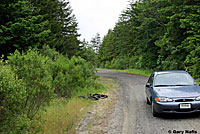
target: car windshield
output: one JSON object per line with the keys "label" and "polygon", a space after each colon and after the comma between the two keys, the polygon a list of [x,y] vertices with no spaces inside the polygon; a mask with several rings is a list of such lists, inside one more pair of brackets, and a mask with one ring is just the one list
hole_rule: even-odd
{"label": "car windshield", "polygon": [[179,86],[194,85],[195,83],[194,79],[188,74],[186,73],[163,73],[165,74],[160,74],[155,77],[154,86]]}

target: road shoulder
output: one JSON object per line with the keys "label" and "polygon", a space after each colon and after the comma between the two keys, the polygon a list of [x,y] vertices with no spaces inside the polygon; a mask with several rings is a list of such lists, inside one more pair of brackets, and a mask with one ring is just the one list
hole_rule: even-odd
{"label": "road shoulder", "polygon": [[104,77],[100,77],[101,81],[101,82],[105,87],[107,89],[107,93],[103,93],[109,96],[108,97],[107,99],[103,99],[96,102],[92,105],[91,104],[91,109],[82,120],[78,125],[76,129],[76,133],[79,134],[91,134],[96,133],[94,134],[111,133],[118,133],[118,134],[122,133],[123,127],[123,111],[121,106],[119,105],[122,105],[120,100],[117,98],[119,98],[118,94],[119,86],[116,81]]}

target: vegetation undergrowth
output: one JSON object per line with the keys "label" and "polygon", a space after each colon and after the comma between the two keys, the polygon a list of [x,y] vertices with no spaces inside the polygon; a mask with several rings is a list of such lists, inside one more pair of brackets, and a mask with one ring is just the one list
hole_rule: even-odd
{"label": "vegetation undergrowth", "polygon": [[63,99],[62,98],[54,99],[48,107],[46,107],[46,112],[44,111],[41,112],[41,121],[39,122],[44,122],[43,126],[43,130],[39,133],[48,134],[52,134],[56,133],[60,134],[65,133],[70,134],[75,133],[75,129],[78,123],[81,119],[83,115],[87,112],[88,107],[87,107],[91,102],[92,101],[76,98],[75,97],[69,100]]}
{"label": "vegetation undergrowth", "polygon": [[[45,122],[41,117],[42,112],[50,110],[52,105],[56,105],[59,106],[70,103],[76,95],[84,93],[87,94],[92,90],[97,90],[100,86],[95,80],[97,79],[94,74],[95,69],[94,65],[96,58],[96,54],[92,49],[85,46],[83,44],[78,38],[81,34],[78,34],[78,24],[72,11],[72,8],[69,1],[61,0],[57,0],[51,1],[47,0],[41,1],[26,0],[10,1],[3,0],[0,5],[1,10],[0,29],[0,110],[0,133],[7,134],[13,134],[42,133],[43,128],[42,127]],[[80,102],[80,101],[75,99],[75,101]]]}
{"label": "vegetation undergrowth", "polygon": [[[95,70],[94,66],[89,63],[80,57],[76,57],[74,56],[70,58],[55,51],[55,49],[50,49],[49,47],[45,47],[39,51],[40,50],[35,49],[30,49],[26,52],[20,52],[16,50],[15,53],[11,54],[5,62],[0,61],[0,96],[1,100],[0,105],[0,133],[10,134],[27,133],[43,133],[42,130],[45,130],[46,118],[45,120],[41,119],[45,116],[43,115],[44,109],[48,113],[55,109],[53,113],[55,113],[52,126],[53,124],[54,128],[56,125],[62,127],[62,123],[58,122],[58,118],[64,119],[64,115],[65,117],[67,112],[72,119],[66,123],[71,123],[72,126],[76,121],[73,120],[81,113],[70,114],[70,108],[72,111],[76,110],[75,106],[80,107],[76,104],[81,104],[79,99],[75,99],[78,95],[82,95],[86,96],[90,94],[100,92],[104,89],[102,85],[96,81],[98,77],[94,75]],[[68,124],[64,124],[64,130],[56,129],[60,132],[67,131],[72,127]],[[59,111],[55,111],[58,105],[61,109],[59,110],[65,113],[59,115]],[[70,105],[67,107],[65,106],[66,102]],[[47,116],[49,120],[52,118]],[[56,133],[53,129],[51,130]]]}
{"label": "vegetation undergrowth", "polygon": [[101,84],[102,78],[100,78],[95,81],[98,83],[98,86],[95,88],[92,86],[84,89],[76,93],[74,93],[73,97],[69,99],[63,98],[57,98],[53,100],[50,104],[50,105],[45,107],[45,112],[44,110],[40,111],[40,114],[41,118],[39,123],[43,122],[42,131],[39,133],[46,134],[52,134],[56,133],[60,134],[65,133],[73,134],[76,132],[76,128],[78,124],[84,116],[90,109],[90,107],[89,107],[94,101],[87,99],[78,98],[78,96],[86,96],[90,94],[106,92],[106,88],[104,88]]}

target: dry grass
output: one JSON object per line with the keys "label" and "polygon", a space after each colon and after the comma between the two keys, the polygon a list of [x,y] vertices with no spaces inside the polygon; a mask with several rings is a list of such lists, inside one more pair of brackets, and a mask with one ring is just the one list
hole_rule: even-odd
{"label": "dry grass", "polygon": [[85,115],[89,108],[88,105],[92,102],[90,101],[84,100],[82,99],[74,98],[67,103],[62,99],[57,99],[52,102],[50,106],[45,110],[48,112],[43,112],[41,116],[42,117],[41,120],[45,121],[43,131],[42,133],[47,134],[71,134],[75,133],[75,129],[78,123],[84,115]]}
{"label": "dry grass", "polygon": [[[41,119],[40,120],[38,124],[36,123],[35,126],[39,125],[39,124],[43,124],[42,131],[41,130],[40,134],[74,134],[76,130],[75,130],[78,124],[81,120],[92,107],[91,106],[92,102],[93,103],[95,102],[90,100],[81,99],[77,97],[75,97],[67,101],[66,100],[61,98],[53,100],[50,104],[50,105],[45,108],[45,111],[40,112]],[[111,80],[111,79],[104,78],[100,78],[99,77],[98,82],[103,84],[104,85],[105,89],[102,89],[101,89],[97,92],[106,92],[106,90],[113,86]]]}

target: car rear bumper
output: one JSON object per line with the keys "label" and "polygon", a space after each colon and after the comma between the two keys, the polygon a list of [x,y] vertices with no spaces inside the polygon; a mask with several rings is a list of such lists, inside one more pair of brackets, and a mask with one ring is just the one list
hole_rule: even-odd
{"label": "car rear bumper", "polygon": [[[158,102],[154,102],[154,108],[157,113],[191,113],[200,112],[200,101],[195,101],[191,102],[168,102],[162,103]],[[185,103],[189,104],[187,103],[191,104],[191,108],[187,109],[180,109],[180,105],[181,103]]]}

